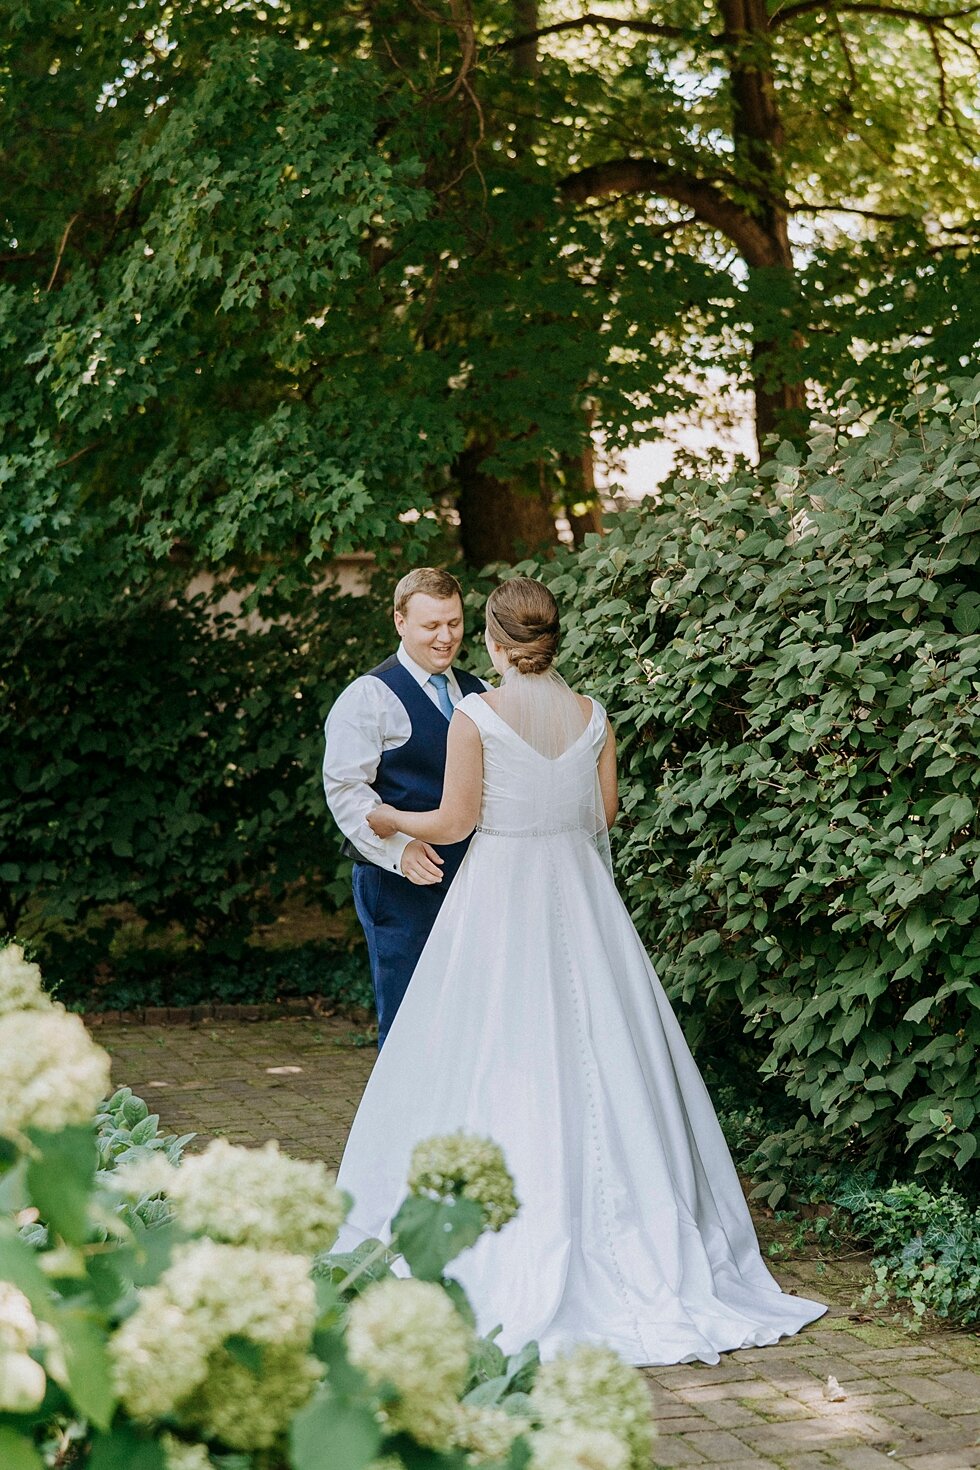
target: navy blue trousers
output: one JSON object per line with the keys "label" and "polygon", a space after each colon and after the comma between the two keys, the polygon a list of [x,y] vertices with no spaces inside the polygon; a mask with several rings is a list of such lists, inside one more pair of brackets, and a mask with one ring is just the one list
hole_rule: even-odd
{"label": "navy blue trousers", "polygon": [[355,863],[353,871],[353,894],[356,911],[366,937],[379,1026],[378,1044],[380,1049],[404,996],[449,885],[446,877],[439,884],[423,886],[413,884],[401,875],[367,864]]}

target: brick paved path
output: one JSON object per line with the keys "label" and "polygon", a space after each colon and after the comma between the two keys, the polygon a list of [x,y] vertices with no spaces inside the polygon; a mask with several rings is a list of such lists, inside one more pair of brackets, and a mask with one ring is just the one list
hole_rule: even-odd
{"label": "brick paved path", "polygon": [[[829,1315],[797,1337],[771,1347],[728,1354],[717,1367],[690,1365],[648,1370],[659,1433],[655,1457],[658,1467],[701,1466],[727,1470],[891,1470],[967,1470],[980,1464],[980,1337],[948,1332],[914,1338],[889,1323],[868,1317],[853,1306],[867,1261],[794,1261],[775,1265],[783,1286],[831,1302]],[[275,1137],[296,1157],[319,1157],[336,1167],[351,1119],[374,1060],[374,1047],[357,1047],[355,1029],[347,1022],[303,1018],[260,1023],[206,1022],[198,1027],[106,1026],[96,1033],[112,1054],[115,1079],[145,1097],[167,1130],[220,1134],[235,1142],[256,1143]],[[824,1390],[832,1374],[848,1397],[829,1402]],[[763,1238],[772,1227],[759,1220]]]}

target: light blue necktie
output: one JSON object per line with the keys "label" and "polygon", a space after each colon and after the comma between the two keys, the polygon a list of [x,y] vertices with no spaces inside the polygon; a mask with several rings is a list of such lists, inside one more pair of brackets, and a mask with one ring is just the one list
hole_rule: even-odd
{"label": "light blue necktie", "polygon": [[451,720],[454,711],[448,688],[448,676],[444,673],[437,673],[430,676],[429,681],[436,689],[439,706],[446,718]]}

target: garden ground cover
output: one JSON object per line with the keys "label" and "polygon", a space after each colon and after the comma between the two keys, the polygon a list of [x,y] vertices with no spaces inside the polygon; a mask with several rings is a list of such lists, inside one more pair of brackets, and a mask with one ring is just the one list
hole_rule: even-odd
{"label": "garden ground cover", "polygon": [[[780,1256],[772,1265],[783,1286],[831,1303],[827,1317],[800,1336],[769,1348],[727,1356],[718,1366],[686,1365],[649,1370],[658,1425],[657,1466],[713,1466],[722,1470],[860,1470],[967,1470],[980,1464],[980,1335],[964,1332],[910,1334],[884,1316],[854,1304],[867,1280],[869,1255],[838,1255],[811,1249],[795,1257]],[[224,1136],[234,1143],[257,1144],[276,1136],[290,1153],[336,1165],[375,1054],[352,1023],[335,1017],[286,1019],[259,1023],[210,1022],[196,1027],[101,1025],[96,1035],[112,1056],[114,1078],[148,1100],[165,1130]],[[763,1249],[790,1232],[767,1212],[756,1212]],[[829,1375],[837,1379],[847,1397],[834,1402],[824,1395]]]}

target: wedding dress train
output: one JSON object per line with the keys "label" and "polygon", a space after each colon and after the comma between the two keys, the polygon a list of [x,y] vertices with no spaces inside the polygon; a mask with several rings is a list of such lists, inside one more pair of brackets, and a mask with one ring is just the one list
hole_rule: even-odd
{"label": "wedding dress train", "polygon": [[474,1305],[481,1333],[503,1322],[499,1343],[508,1352],[536,1338],[546,1359],[577,1341],[604,1343],[638,1366],[717,1358],[725,1350],[770,1344],[819,1317],[826,1307],[782,1292],[761,1259],[749,1212],[710,1100],[668,1001],[597,848],[591,831],[596,760],[605,736],[605,714],[596,703],[583,734],[554,760],[525,743],[480,695],[468,695],[459,707],[480,729],[484,751],[484,792],[480,824],[442,908],[362,1098],[338,1178],[356,1202],[336,1248],[348,1251],[368,1236],[388,1237],[390,1218],[403,1198],[410,1154],[419,1139],[460,1129],[492,1138],[502,1146],[522,1209],[498,1234],[488,1233],[451,1265]]}

